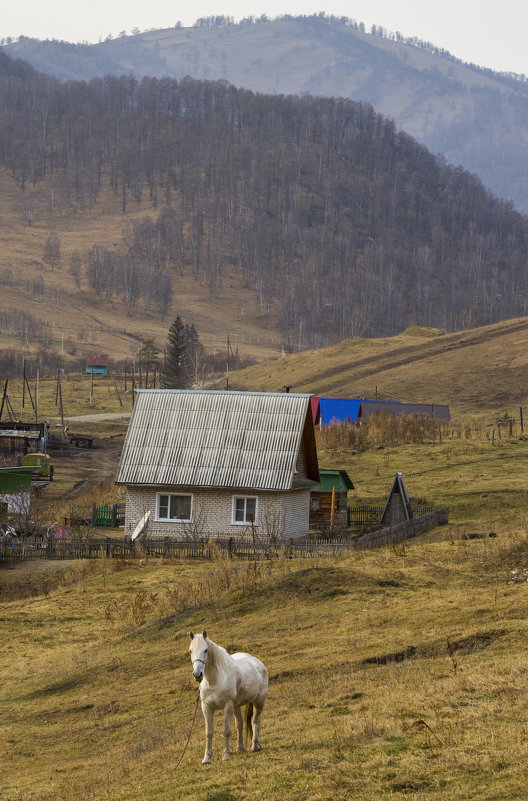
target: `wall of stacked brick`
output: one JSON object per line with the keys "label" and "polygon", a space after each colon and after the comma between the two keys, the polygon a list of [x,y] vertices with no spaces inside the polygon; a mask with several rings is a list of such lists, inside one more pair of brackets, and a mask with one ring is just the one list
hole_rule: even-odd
{"label": "wall of stacked brick", "polygon": [[[158,488],[128,487],[126,501],[125,535],[131,536],[136,526],[146,512],[151,512],[144,535],[150,538],[195,538],[217,536],[251,536],[251,526],[233,522],[233,496],[257,497],[257,517],[256,526],[259,537],[278,534],[283,538],[305,536],[309,528],[309,516],[310,492],[305,488],[284,493],[276,492],[259,492],[212,489]],[[192,518],[190,522],[157,520],[157,497],[159,492],[170,493],[171,491],[180,494],[192,494]]]}

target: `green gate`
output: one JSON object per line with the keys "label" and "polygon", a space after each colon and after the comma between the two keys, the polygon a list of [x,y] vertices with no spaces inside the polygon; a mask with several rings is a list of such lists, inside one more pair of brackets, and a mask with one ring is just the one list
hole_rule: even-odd
{"label": "green gate", "polygon": [[114,521],[113,506],[104,503],[103,505],[95,507],[93,511],[93,526],[110,527],[114,526]]}

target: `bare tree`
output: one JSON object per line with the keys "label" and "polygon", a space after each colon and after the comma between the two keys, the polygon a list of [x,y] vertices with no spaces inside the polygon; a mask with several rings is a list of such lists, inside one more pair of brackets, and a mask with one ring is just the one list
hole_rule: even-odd
{"label": "bare tree", "polygon": [[77,287],[80,289],[81,287],[81,256],[79,250],[74,250],[71,255],[70,260],[69,273],[73,278]]}
{"label": "bare tree", "polygon": [[55,233],[51,232],[48,236],[45,243],[43,257],[43,261],[50,266],[52,271],[53,271],[55,267],[59,265],[61,252],[61,246],[59,237]]}

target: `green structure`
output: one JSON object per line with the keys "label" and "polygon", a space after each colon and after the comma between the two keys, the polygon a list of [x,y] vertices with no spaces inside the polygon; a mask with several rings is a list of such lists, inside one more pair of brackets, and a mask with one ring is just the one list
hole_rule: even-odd
{"label": "green structure", "polygon": [[310,526],[314,528],[332,529],[336,527],[342,527],[347,526],[348,490],[355,488],[346,470],[319,468],[320,483],[310,489]]}
{"label": "green structure", "polygon": [[0,495],[9,494],[22,491],[30,490],[33,472],[32,466],[17,467],[0,468]]}

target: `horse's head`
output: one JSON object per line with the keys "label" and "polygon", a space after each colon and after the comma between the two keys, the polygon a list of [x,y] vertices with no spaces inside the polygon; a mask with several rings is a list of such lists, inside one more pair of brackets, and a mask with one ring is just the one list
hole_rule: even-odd
{"label": "horse's head", "polygon": [[207,632],[204,630],[202,634],[194,635],[192,631],[189,634],[191,641],[189,648],[193,670],[193,676],[198,682],[202,681],[208,660],[209,651],[208,647]]}

